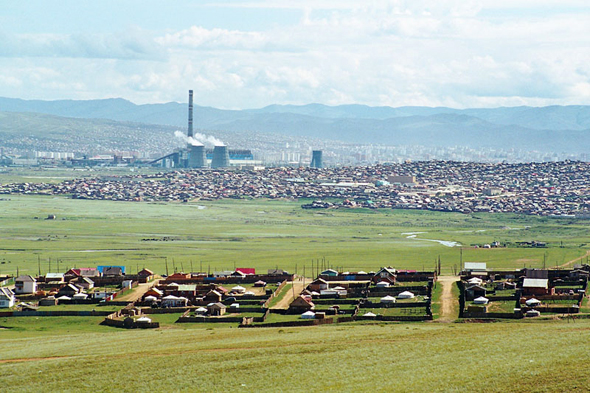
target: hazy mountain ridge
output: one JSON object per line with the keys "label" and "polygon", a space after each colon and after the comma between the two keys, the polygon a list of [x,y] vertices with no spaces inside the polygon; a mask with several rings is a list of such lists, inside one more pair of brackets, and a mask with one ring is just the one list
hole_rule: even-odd
{"label": "hazy mountain ridge", "polygon": [[[250,131],[337,140],[354,143],[372,143],[398,145],[454,146],[513,148],[525,148],[530,150],[578,152],[588,150],[590,142],[586,142],[590,127],[590,106],[565,106],[456,109],[441,107],[373,107],[362,105],[327,106],[320,104],[303,105],[273,105],[258,109],[240,110],[224,110],[207,107],[195,106],[195,127],[238,132]],[[80,101],[71,100],[53,101],[30,101],[0,97],[0,111],[15,112],[36,112],[65,117],[108,119],[116,121],[166,125],[186,129],[187,104],[175,103],[136,105],[124,99],[115,99]]]}

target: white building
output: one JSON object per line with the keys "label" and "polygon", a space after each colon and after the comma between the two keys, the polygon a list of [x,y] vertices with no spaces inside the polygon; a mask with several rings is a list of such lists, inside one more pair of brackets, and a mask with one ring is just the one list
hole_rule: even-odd
{"label": "white building", "polygon": [[15,281],[15,294],[34,294],[37,290],[37,284],[36,279],[29,275],[22,275],[17,277]]}
{"label": "white building", "polygon": [[16,300],[15,295],[13,291],[7,288],[0,288],[0,308],[9,308],[14,306]]}

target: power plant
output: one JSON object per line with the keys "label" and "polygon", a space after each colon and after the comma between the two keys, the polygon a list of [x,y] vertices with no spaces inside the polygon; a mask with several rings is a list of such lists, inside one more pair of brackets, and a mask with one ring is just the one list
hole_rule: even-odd
{"label": "power plant", "polygon": [[322,150],[313,150],[312,153],[312,158],[310,166],[312,168],[323,168],[322,154]]}

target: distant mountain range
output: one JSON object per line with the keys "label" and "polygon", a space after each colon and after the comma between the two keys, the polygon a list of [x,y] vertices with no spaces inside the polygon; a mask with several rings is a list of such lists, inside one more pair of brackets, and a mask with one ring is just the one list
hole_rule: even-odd
{"label": "distant mountain range", "polygon": [[[577,153],[589,151],[590,144],[590,106],[508,107],[485,109],[456,109],[441,107],[372,107],[361,105],[328,106],[319,104],[299,105],[272,105],[261,109],[239,110],[226,110],[195,106],[195,127],[207,130],[221,130],[237,132],[251,131],[337,140],[354,143],[367,143],[397,145],[455,146],[510,148],[520,148],[524,150],[556,151]],[[175,103],[136,105],[124,99],[43,101],[0,98],[0,111],[11,112],[34,112],[66,117],[100,119],[174,126],[185,130],[187,121],[187,104]]]}

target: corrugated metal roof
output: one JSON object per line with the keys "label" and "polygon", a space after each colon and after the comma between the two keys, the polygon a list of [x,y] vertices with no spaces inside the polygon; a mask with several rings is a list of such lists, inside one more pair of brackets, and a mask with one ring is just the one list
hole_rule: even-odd
{"label": "corrugated metal roof", "polygon": [[485,270],[487,269],[487,265],[486,263],[478,262],[465,262],[464,265],[464,269],[467,270]]}
{"label": "corrugated metal roof", "polygon": [[523,282],[523,288],[543,288],[547,289],[548,287],[548,279],[539,279],[525,278]]}

